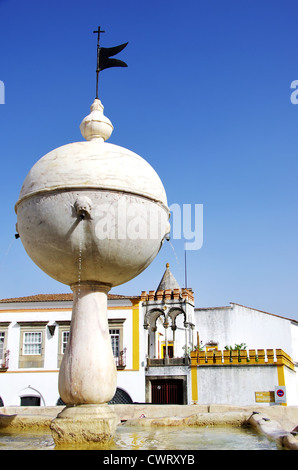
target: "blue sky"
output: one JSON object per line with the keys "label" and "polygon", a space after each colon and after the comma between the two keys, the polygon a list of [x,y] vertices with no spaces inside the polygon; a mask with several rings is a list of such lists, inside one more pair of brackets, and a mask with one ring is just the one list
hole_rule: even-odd
{"label": "blue sky", "polygon": [[[14,240],[16,218],[14,206],[27,173],[39,158],[58,146],[82,139],[79,127],[95,96],[96,37],[92,32],[99,25],[106,31],[101,40],[103,48],[130,42],[119,58],[127,62],[128,68],[106,70],[100,74],[100,98],[115,129],[109,141],[135,151],[149,162],[160,175],[166,190],[169,204],[204,204],[204,243],[200,250],[187,252],[187,282],[195,291],[196,306],[220,306],[235,302],[298,320],[297,182],[298,158],[298,106],[291,103],[291,82],[298,79],[298,34],[297,25],[298,3],[293,0],[189,0],[111,1],[0,0],[0,80],[5,84],[5,104],[0,104],[1,213],[0,298],[47,293],[69,292],[70,288],[51,279],[37,268],[24,251],[20,240]],[[184,240],[172,240],[172,246],[167,242],[152,265],[137,278],[111,292],[122,294],[136,294],[156,288],[168,261],[179,284],[184,286]]]}

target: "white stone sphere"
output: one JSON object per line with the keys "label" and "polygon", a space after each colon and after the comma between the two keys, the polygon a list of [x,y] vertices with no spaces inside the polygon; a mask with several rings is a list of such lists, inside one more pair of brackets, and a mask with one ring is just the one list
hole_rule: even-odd
{"label": "white stone sphere", "polygon": [[108,128],[112,129],[111,123],[103,114],[103,108],[99,100],[95,100],[91,108],[91,113],[81,124],[82,134],[89,140],[65,145],[50,152],[43,157],[32,167],[25,180],[16,204],[17,220],[17,230],[25,249],[30,257],[42,270],[55,279],[68,285],[93,281],[113,286],[121,284],[135,277],[149,265],[157,254],[169,229],[169,212],[166,195],[162,182],[155,171],[142,157],[122,147],[104,142],[109,136]]}

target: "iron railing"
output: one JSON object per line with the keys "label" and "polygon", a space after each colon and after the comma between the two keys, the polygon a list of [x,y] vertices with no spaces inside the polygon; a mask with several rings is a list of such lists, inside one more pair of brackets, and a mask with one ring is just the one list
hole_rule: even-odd
{"label": "iron railing", "polygon": [[124,369],[126,366],[126,348],[124,348],[124,350],[119,352],[119,356],[115,356],[114,358],[116,363],[117,369]]}
{"label": "iron railing", "polygon": [[190,360],[188,356],[183,356],[185,357],[177,357],[171,358],[167,357],[161,358],[147,358],[147,367],[155,367],[167,365],[170,366],[187,366],[190,364]]}
{"label": "iron railing", "polygon": [[6,371],[8,369],[9,363],[9,350],[7,350],[4,354],[3,358],[4,359],[0,360],[0,371]]}

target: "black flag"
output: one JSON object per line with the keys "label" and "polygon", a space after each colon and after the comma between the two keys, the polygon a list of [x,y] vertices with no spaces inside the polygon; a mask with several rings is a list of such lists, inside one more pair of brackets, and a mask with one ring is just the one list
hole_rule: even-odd
{"label": "black flag", "polygon": [[100,71],[108,68],[115,67],[127,67],[126,63],[118,59],[111,59],[110,57],[115,55],[122,51],[126,46],[127,46],[128,42],[121,45],[109,48],[99,48],[98,51],[98,70]]}

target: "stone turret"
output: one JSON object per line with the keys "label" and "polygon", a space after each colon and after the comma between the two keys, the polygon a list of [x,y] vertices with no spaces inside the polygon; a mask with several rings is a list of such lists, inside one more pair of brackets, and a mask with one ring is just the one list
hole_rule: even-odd
{"label": "stone turret", "polygon": [[[171,271],[168,262],[165,271],[156,291],[152,290],[147,294],[144,290],[141,295],[141,299],[145,308],[144,323],[144,329],[148,331],[147,341],[148,359],[148,364],[150,364],[150,359],[161,360],[168,365],[168,360],[172,358],[188,357],[188,350],[193,348],[194,337],[193,339],[194,322],[193,318],[194,300],[193,292],[191,289],[181,288]],[[159,350],[159,336],[164,338],[162,345],[163,351]],[[183,359],[185,364],[186,359]]]}

